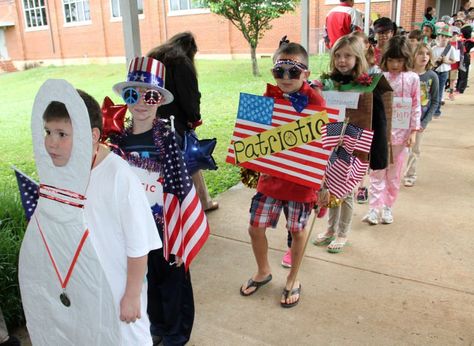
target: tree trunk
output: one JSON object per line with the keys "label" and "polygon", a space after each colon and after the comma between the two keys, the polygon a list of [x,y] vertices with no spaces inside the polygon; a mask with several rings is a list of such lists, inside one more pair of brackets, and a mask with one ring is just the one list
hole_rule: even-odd
{"label": "tree trunk", "polygon": [[254,77],[260,76],[257,60],[256,53],[256,47],[251,46],[251,52],[252,68],[252,72]]}

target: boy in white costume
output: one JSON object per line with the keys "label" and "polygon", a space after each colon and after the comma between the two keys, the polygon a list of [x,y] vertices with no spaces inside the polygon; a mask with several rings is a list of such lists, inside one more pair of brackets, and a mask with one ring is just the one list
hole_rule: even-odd
{"label": "boy in white costume", "polygon": [[[99,143],[102,124],[100,106],[92,97],[82,91],[76,92],[66,81],[47,81],[44,86],[65,90],[72,97],[83,101],[81,111],[72,110],[67,102],[52,101],[36,108],[33,114],[32,126],[36,160],[41,183],[39,203],[25,236],[20,255],[20,282],[27,323],[33,345],[152,345],[146,308],[146,286],[144,282],[148,251],[161,247],[161,242],[141,184],[126,162]],[[81,221],[85,222],[82,237],[68,238],[77,228]],[[76,171],[88,174],[78,178],[86,183],[78,187]],[[38,139],[38,126],[44,124],[43,138]],[[77,117],[87,118],[85,110],[89,114],[90,124]],[[78,220],[67,220],[67,215],[77,215]],[[55,213],[47,213],[58,206],[61,210]],[[44,160],[50,169],[45,171]],[[63,292],[58,296],[58,290],[62,288]],[[38,302],[39,295],[45,298]],[[43,217],[43,213],[54,218]],[[42,93],[43,96],[56,93]]]}

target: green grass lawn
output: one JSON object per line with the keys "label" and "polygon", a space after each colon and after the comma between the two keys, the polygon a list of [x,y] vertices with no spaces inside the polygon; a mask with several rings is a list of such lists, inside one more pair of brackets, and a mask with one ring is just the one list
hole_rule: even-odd
{"label": "green grass lawn", "polygon": [[[120,102],[119,98],[112,93],[111,88],[116,82],[123,81],[125,76],[125,66],[119,64],[95,65],[52,67],[43,67],[21,72],[0,75],[1,92],[0,100],[0,183],[8,185],[14,179],[9,166],[13,164],[36,178],[31,141],[30,120],[32,106],[36,92],[45,80],[51,78],[66,79],[76,87],[87,91],[101,103],[105,96],[111,96],[115,102]],[[235,120],[238,103],[239,92],[262,94],[266,82],[273,82],[270,72],[271,59],[260,59],[259,64],[262,77],[252,77],[250,60],[217,61],[199,60],[197,64],[199,82],[202,95],[201,110],[204,123],[197,131],[201,138],[217,137],[218,142],[214,155],[219,167],[218,171],[207,171],[205,175],[211,194],[215,195],[224,191],[238,182],[237,168],[225,163],[225,157]],[[319,71],[327,66],[327,56],[311,58],[311,65],[313,76],[318,75],[313,71]]]}

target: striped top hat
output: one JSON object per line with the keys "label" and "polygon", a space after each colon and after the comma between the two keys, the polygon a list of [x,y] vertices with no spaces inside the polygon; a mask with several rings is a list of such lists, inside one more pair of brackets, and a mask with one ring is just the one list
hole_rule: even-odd
{"label": "striped top hat", "polygon": [[150,89],[154,89],[160,92],[164,98],[162,105],[167,104],[172,102],[174,98],[171,92],[165,89],[165,67],[163,63],[155,59],[147,57],[135,57],[130,62],[126,81],[115,84],[113,87],[114,92],[121,96],[123,88],[131,86],[142,87]]}

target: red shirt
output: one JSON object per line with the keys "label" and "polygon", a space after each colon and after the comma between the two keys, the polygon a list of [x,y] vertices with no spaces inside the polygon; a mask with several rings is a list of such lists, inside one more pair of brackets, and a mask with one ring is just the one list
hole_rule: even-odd
{"label": "red shirt", "polygon": [[329,39],[329,48],[331,48],[338,39],[343,36],[349,34],[354,31],[362,31],[362,19],[356,9],[346,3],[342,3],[338,6],[337,6],[330,10],[326,18],[326,28]]}
{"label": "red shirt", "polygon": [[[460,65],[460,62],[458,61],[453,64],[451,64],[451,70],[458,70]],[[451,46],[455,49],[461,50],[460,49],[460,44],[457,42],[450,42]]]}
{"label": "red shirt", "polygon": [[[317,197],[317,189],[308,187],[266,174],[261,174],[257,186],[257,191],[267,196],[277,199],[287,201],[303,202],[307,203],[316,201]],[[321,95],[311,88],[308,83],[305,82],[298,92],[307,95],[309,99],[309,105],[325,106],[325,102]],[[266,96],[267,92],[263,95]]]}

